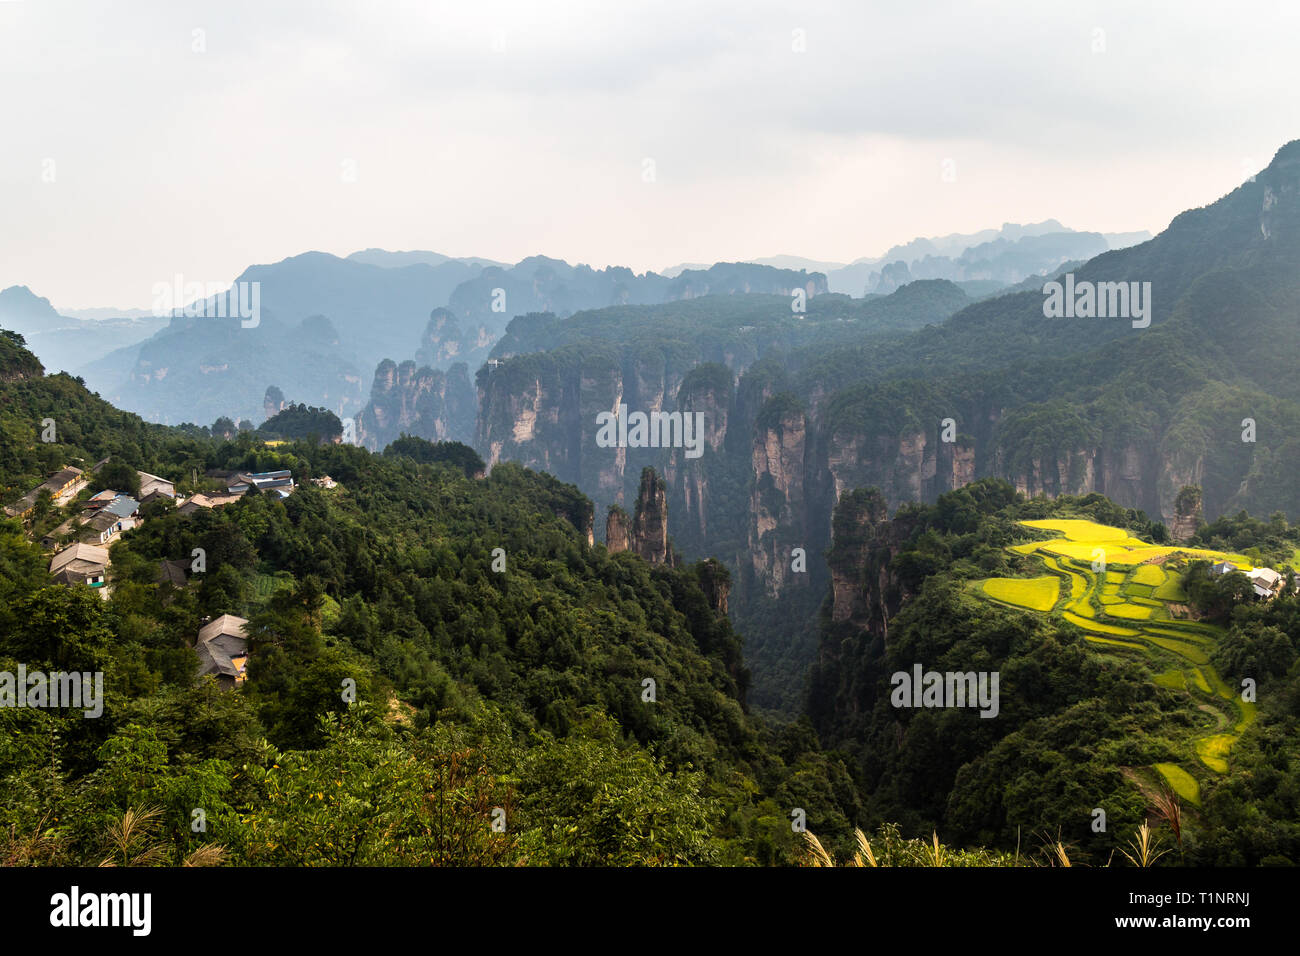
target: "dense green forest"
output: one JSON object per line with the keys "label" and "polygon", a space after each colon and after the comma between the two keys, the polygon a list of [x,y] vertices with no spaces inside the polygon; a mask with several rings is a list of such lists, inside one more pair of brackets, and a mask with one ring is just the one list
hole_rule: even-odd
{"label": "dense green forest", "polygon": [[[821,653],[809,690],[808,711],[823,741],[850,757],[868,823],[897,822],[908,832],[936,831],[951,841],[1001,849],[1060,840],[1077,863],[1100,865],[1123,852],[1133,831],[1169,796],[1141,785],[1137,768],[1174,759],[1180,738],[1207,721],[1202,699],[1161,682],[1158,666],[1140,653],[1090,644],[1081,629],[1066,619],[1006,607],[980,599],[972,585],[982,578],[1041,574],[1036,560],[1013,549],[1034,536],[1017,522],[1067,516],[1121,528],[1144,541],[1165,541],[1165,527],[1101,497],[1026,500],[1005,483],[986,479],[882,521],[883,503],[875,491],[856,491],[840,504],[830,565],[861,583],[867,606],[860,620],[833,620],[829,603],[824,607]],[[1300,600],[1289,586],[1269,602],[1256,601],[1230,580],[1210,581],[1204,562],[1192,561],[1184,584],[1198,618],[1221,627],[1209,660],[1231,684],[1247,677],[1257,682],[1259,718],[1237,741],[1226,773],[1205,773],[1198,801],[1178,800],[1177,828],[1164,831],[1165,846],[1187,865],[1292,864],[1300,857],[1300,768],[1293,745],[1300,731]],[[900,710],[890,706],[888,677],[918,662],[943,669],[1000,671],[1002,707],[995,721],[959,708]],[[1229,546],[1284,568],[1299,564],[1300,531],[1279,515],[1264,523],[1243,514],[1203,527],[1193,546]],[[1093,810],[1106,808],[1108,829],[1095,832]]]}
{"label": "dense green forest", "polygon": [[[0,709],[0,820],[14,853],[28,845],[42,862],[93,863],[110,854],[110,830],[127,809],[156,808],[139,831],[158,859],[175,862],[211,843],[232,863],[771,863],[792,861],[801,845],[789,824],[790,807],[809,805],[812,821],[843,832],[856,809],[843,762],[808,745],[808,730],[768,728],[746,716],[740,640],[700,587],[727,573],[713,562],[671,570],[588,546],[577,525],[590,516],[590,501],[551,477],[502,464],[487,479],[471,450],[406,439],[381,457],[351,446],[299,442],[268,449],[247,433],[227,442],[191,440],[117,412],[61,375],[6,384],[5,486],[16,491],[66,460],[112,456],[181,482],[208,469],[291,469],[302,487],[286,501],[254,493],[222,509],[183,516],[164,506],[112,548],[112,596],[51,584],[39,549],[10,521],[0,539],[0,668],[104,671],[107,703],[98,720],[35,709]],[[195,679],[194,636],[203,620],[225,612],[249,619],[253,653],[247,689],[228,694]],[[181,587],[157,583],[160,560],[188,560],[195,547],[206,555],[206,570]],[[65,443],[42,444],[29,423],[47,416],[70,422]],[[326,472],[341,486],[326,492],[303,482]],[[507,814],[503,835],[486,825],[497,806]],[[204,832],[191,830],[195,810],[203,810]]]}
{"label": "dense green forest", "polygon": [[260,437],[276,440],[311,439],[314,435],[318,440],[335,440],[342,437],[343,431],[342,422],[335,413],[328,409],[290,403],[262,424],[256,431]]}
{"label": "dense green forest", "polygon": [[[783,295],[706,296],[655,305],[627,305],[558,317],[540,312],[515,318],[477,378],[481,398],[475,446],[486,459],[518,461],[573,483],[604,507],[629,500],[642,467],[654,467],[669,479],[669,528],[677,548],[690,558],[717,556],[736,572],[732,611],[747,640],[755,707],[788,719],[800,711],[802,675],[816,655],[816,607],[828,583],[822,561],[838,495],[855,487],[877,487],[892,510],[986,476],[1007,479],[1029,496],[1097,493],[1172,523],[1176,497],[1187,485],[1199,487],[1204,518],[1281,511],[1300,521],[1300,397],[1295,329],[1300,289],[1294,264],[1300,252],[1300,141],[1282,146],[1266,169],[1214,202],[1181,214],[1151,241],[1060,266],[1081,282],[1150,286],[1150,326],[1139,328],[1121,318],[1051,319],[1044,314],[1044,276],[979,300],[942,279],[908,283],[887,296],[817,295],[798,313]],[[701,410],[725,435],[695,463],[682,465],[669,450],[631,449],[618,461],[591,442],[593,415],[620,402],[635,408]],[[797,548],[814,557],[805,576],[778,582],[773,568]],[[700,369],[731,382],[712,386],[707,403],[691,377]]]}
{"label": "dense green forest", "polygon": [[[164,501],[111,546],[111,594],[52,584],[36,538],[59,514],[0,524],[0,670],[99,671],[106,675],[102,717],[35,708],[0,708],[0,856],[13,863],[781,865],[848,857],[860,827],[885,862],[924,864],[932,831],[946,846],[934,851],[950,865],[1046,864],[1054,840],[1084,863],[1106,864],[1144,818],[1147,796],[1115,769],[1116,755],[1158,759],[1162,728],[1188,707],[1150,682],[1140,664],[1100,655],[1061,622],[971,600],[962,581],[1006,571],[1018,518],[1080,513],[1153,539],[1164,527],[1100,498],[1026,501],[1005,484],[982,482],[892,518],[889,642],[823,614],[823,663],[802,690],[807,716],[774,723],[748,711],[746,647],[721,607],[730,575],[710,559],[669,568],[587,543],[593,503],[571,485],[506,462],[486,471],[472,449],[404,436],[379,456],[350,445],[303,441],[267,446],[249,431],[224,440],[146,424],[98,399],[67,375],[43,376],[16,342],[1,374],[0,483],[12,501],[62,465],[107,460],[173,479],[182,494],[209,486],[206,471],[291,469],[299,488],[287,499],[252,492],[229,506],[182,515]],[[1217,660],[1226,674],[1258,674],[1262,716],[1234,751],[1232,769],[1186,812],[1179,863],[1261,863],[1296,859],[1299,782],[1288,745],[1297,735],[1299,606],[1289,595],[1270,604],[1233,606]],[[1009,676],[1034,672],[1041,695],[1014,697],[994,723],[963,713],[892,713],[877,685],[902,660],[973,654]],[[252,655],[246,685],[232,693],[197,678],[193,640],[203,621],[227,612],[248,619]],[[1281,559],[1300,539],[1284,520],[1240,516],[1202,527],[1204,542]],[[1080,808],[1104,801],[1114,808],[1106,840],[1088,840]],[[186,563],[199,552],[206,561],[181,584],[159,576],[162,561]],[[831,556],[864,544],[838,521]],[[57,441],[40,440],[44,420],[57,423]],[[339,484],[326,491],[308,480],[327,473]],[[706,368],[694,386],[717,387]]]}

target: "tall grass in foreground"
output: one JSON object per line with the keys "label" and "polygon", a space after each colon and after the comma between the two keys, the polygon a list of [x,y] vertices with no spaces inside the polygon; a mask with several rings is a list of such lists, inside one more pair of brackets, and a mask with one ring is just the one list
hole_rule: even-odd
{"label": "tall grass in foreground", "polygon": [[[1027,865],[1022,857],[1018,863],[1016,855],[999,851],[979,850],[958,850],[941,844],[935,832],[930,840],[904,838],[899,831],[898,824],[883,824],[870,839],[859,829],[854,830],[856,845],[853,854],[840,865],[863,867],[993,867]],[[836,862],[812,832],[805,832],[805,851],[803,865],[816,867],[837,866]]]}
{"label": "tall grass in foreground", "polygon": [[[941,844],[936,832],[930,840],[903,838],[896,824],[882,824],[870,840],[860,828],[854,831],[857,846],[850,857],[839,864],[813,833],[804,832],[805,844],[801,865],[813,867],[833,867],[838,865],[852,867],[1016,867],[1020,866],[1071,867],[1075,865],[1070,858],[1071,847],[1058,839],[1046,839],[1037,854],[1032,856],[985,849],[959,850]],[[1119,851],[1135,867],[1150,867],[1171,850],[1160,847],[1159,834],[1144,821],[1137,829],[1126,850]],[[1178,819],[1174,810],[1174,820],[1164,817],[1173,826]],[[1109,868],[1112,859],[1103,864]]]}

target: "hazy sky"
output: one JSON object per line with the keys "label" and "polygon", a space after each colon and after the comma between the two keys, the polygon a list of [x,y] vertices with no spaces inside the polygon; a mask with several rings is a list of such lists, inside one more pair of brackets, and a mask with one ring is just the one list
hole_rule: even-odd
{"label": "hazy sky", "polygon": [[740,2],[359,2],[0,0],[0,287],[23,283],[61,308],[150,306],[152,285],[180,273],[189,281],[231,280],[246,267],[317,249],[342,255],[369,246],[516,260],[536,252],[598,266],[615,263],[643,269],[782,254],[848,262],[913,238],[1055,217],[1075,229],[1160,231],[1178,211],[1213,201],[1270,160],[1278,146],[1300,136],[1300,2],[1214,2]]}

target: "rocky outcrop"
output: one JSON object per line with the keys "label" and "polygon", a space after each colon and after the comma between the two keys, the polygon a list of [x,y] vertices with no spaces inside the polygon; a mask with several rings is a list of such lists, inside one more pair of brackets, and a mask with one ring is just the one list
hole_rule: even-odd
{"label": "rocky outcrop", "polygon": [[620,553],[631,550],[631,520],[626,512],[618,506],[610,506],[607,516],[605,537],[607,550],[612,554]]}
{"label": "rocky outcrop", "polygon": [[463,348],[461,329],[455,315],[446,308],[433,309],[421,337],[420,345],[416,353],[416,360],[419,364],[434,367],[441,367],[446,363],[456,360]]}
{"label": "rocky outcrop", "polygon": [[1170,533],[1174,541],[1181,544],[1189,541],[1203,522],[1201,489],[1196,486],[1185,486],[1180,491],[1175,501],[1173,520],[1170,525]]}
{"label": "rocky outcrop", "polygon": [[[1167,435],[1159,457],[1160,464],[1158,477],[1156,509],[1177,539],[1177,534],[1174,530],[1180,520],[1179,501],[1190,487],[1198,491],[1195,514],[1198,521],[1202,518],[1205,505],[1203,489],[1205,478],[1204,448],[1191,447],[1174,440]],[[1216,504],[1220,510],[1226,503],[1221,501]],[[1184,500],[1184,509],[1191,501]]]}
{"label": "rocky outcrop", "polygon": [[724,564],[711,557],[696,564],[697,577],[707,601],[715,614],[724,618],[728,613],[728,602],[731,586],[729,573]]}
{"label": "rocky outcrop", "polygon": [[417,368],[413,361],[397,364],[385,359],[376,370],[370,401],[357,420],[357,441],[373,451],[380,450],[404,433],[434,441],[472,441],[475,414],[475,393],[469,382],[466,366],[458,363],[445,372],[426,367]]}
{"label": "rocky outcrop", "polygon": [[827,562],[831,578],[830,625],[845,637],[864,632],[889,642],[889,624],[919,582],[900,577],[894,565],[895,558],[918,529],[919,517],[905,510],[890,518],[885,498],[875,489],[856,489],[841,498],[834,511],[832,541],[827,553]]}
{"label": "rocky outcrop", "polygon": [[600,503],[622,502],[627,454],[626,448],[601,447],[596,443],[598,414],[617,410],[623,395],[623,370],[607,356],[599,355],[572,362],[549,354],[532,354],[482,368],[478,375],[479,412],[475,445],[491,467],[503,459],[548,472],[565,481],[576,484]]}
{"label": "rocky outcrop", "polygon": [[[664,481],[652,468],[645,468],[642,473],[640,488],[636,501],[634,515],[630,518],[626,511],[617,505],[610,506],[606,519],[605,540],[608,551],[612,554],[631,552],[656,565],[676,563],[668,537],[668,520],[667,489]],[[720,598],[725,608],[726,597],[725,592]]]}
{"label": "rocky outcrop", "polygon": [[[770,595],[776,596],[797,577],[793,557],[795,548],[808,549],[805,492],[806,482],[807,422],[804,410],[792,396],[784,393],[770,400],[759,414],[754,433],[751,458],[754,480],[750,500],[749,548],[752,571]],[[806,574],[797,580],[807,581]]]}
{"label": "rocky outcrop", "polygon": [[271,419],[288,405],[281,389],[277,386],[272,385],[267,388],[264,396],[263,407],[264,420]]}
{"label": "rocky outcrop", "polygon": [[828,433],[822,444],[825,449],[825,467],[830,479],[834,497],[827,503],[828,510],[848,489],[870,486],[879,488],[892,509],[909,502],[932,501],[940,494],[962,487],[975,479],[977,454],[974,442],[965,436],[951,442],[940,439],[937,419],[933,429],[909,429],[900,434],[872,427],[838,428]]}
{"label": "rocky outcrop", "polygon": [[687,457],[685,449],[673,449],[664,474],[677,513],[676,526],[690,543],[699,545],[702,552],[710,534],[711,478],[724,452],[734,393],[734,382],[732,370],[723,364],[707,363],[691,370],[684,378],[676,396],[676,407],[685,416],[698,416],[703,425],[702,446],[699,457]]}
{"label": "rocky outcrop", "polygon": [[652,565],[671,564],[671,552],[668,539],[668,523],[667,490],[664,481],[650,468],[645,468],[642,473],[640,488],[637,499],[631,538],[632,550]]}
{"label": "rocky outcrop", "polygon": [[887,505],[882,495],[874,489],[863,489],[850,492],[841,497],[834,513],[832,546],[827,558],[831,579],[832,603],[831,616],[833,623],[849,622],[858,628],[866,628],[871,620],[871,609],[881,590],[879,575],[883,571],[882,562],[872,559],[872,551],[888,518]]}

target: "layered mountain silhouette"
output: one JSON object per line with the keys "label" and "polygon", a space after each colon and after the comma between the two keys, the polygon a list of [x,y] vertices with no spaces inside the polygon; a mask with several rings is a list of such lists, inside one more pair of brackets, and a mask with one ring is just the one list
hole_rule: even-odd
{"label": "layered mountain silhouette", "polygon": [[0,327],[17,332],[25,337],[28,346],[48,369],[74,371],[118,349],[144,340],[164,326],[166,321],[147,316],[107,316],[91,320],[60,314],[48,300],[37,295],[25,286],[13,286],[0,291]]}
{"label": "layered mountain silhouette", "polygon": [[[256,323],[217,317],[216,299],[205,300],[198,316],[124,321],[153,322],[157,333],[117,348],[103,346],[85,352],[71,367],[111,401],[155,421],[257,418],[266,388],[274,384],[297,401],[330,408],[343,418],[359,414],[367,398],[365,386],[384,359],[402,361],[421,351],[439,370],[461,361],[477,369],[513,317],[542,310],[565,316],[575,311],[620,304],[647,304],[699,296],[751,292],[788,293],[797,286],[812,296],[826,291],[825,277],[746,264],[722,264],[670,278],[619,267],[596,269],[539,256],[505,268],[486,259],[457,259],[424,252],[398,253],[368,250],[345,259],[316,251],[243,271],[235,284],[258,283],[261,309]],[[57,325],[50,304],[16,292],[10,295],[15,324],[34,331]]]}

